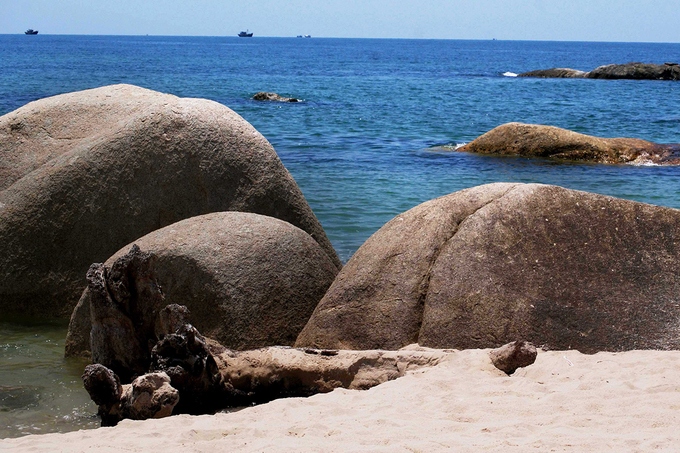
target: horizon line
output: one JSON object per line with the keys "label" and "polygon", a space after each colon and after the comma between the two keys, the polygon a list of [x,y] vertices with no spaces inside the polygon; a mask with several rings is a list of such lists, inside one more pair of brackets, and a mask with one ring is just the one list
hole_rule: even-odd
{"label": "horizon line", "polygon": [[[576,43],[592,43],[647,44],[680,44],[680,41],[675,42],[659,41],[637,41],[581,40],[529,39],[480,38],[432,38],[422,37],[418,38],[410,37],[355,37],[312,35],[311,38],[322,39],[362,39],[385,40],[418,40],[441,41],[492,41],[515,42],[553,42]],[[142,34],[102,34],[80,33],[41,33],[32,36],[87,36],[136,37],[175,37],[198,38],[239,38],[238,34],[230,35],[190,35]],[[266,35],[255,35],[247,39],[260,38],[292,38],[296,39],[303,35],[286,35],[282,36]],[[16,32],[12,33],[0,33],[0,36],[7,36],[24,35],[24,32]]]}

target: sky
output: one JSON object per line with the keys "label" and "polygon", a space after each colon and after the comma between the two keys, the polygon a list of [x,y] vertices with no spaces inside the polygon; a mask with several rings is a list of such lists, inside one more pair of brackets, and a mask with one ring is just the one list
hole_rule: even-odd
{"label": "sky", "polygon": [[38,29],[41,34],[160,35],[235,36],[239,31],[248,29],[257,36],[292,36],[309,34],[316,37],[465,39],[650,42],[680,42],[680,2],[674,0],[262,0],[0,0],[0,34],[22,33],[27,28]]}

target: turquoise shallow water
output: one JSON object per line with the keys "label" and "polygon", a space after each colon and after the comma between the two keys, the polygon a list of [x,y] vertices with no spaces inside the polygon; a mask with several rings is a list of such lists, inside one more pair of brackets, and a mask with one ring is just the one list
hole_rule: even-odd
{"label": "turquoise shallow water", "polygon": [[[481,184],[500,181],[548,183],[680,209],[680,168],[612,166],[514,158],[504,158],[434,151],[432,147],[465,143],[498,125],[510,121],[549,124],[593,135],[635,137],[663,143],[680,143],[680,83],[653,81],[621,81],[511,78],[502,75],[555,66],[589,70],[606,63],[680,61],[680,44],[402,40],[188,37],[48,36],[0,35],[0,115],[33,100],[51,95],[116,83],[130,83],[173,94],[213,99],[232,108],[256,127],[273,145],[300,186],[344,262],[376,230],[395,215],[429,199]],[[53,343],[40,358],[32,350],[43,350],[43,328],[15,331],[14,323],[0,325],[0,345],[28,344],[25,361],[49,363],[68,384],[70,395],[79,395],[78,369],[58,365],[63,327],[49,330]],[[26,426],[39,425],[44,417],[54,417],[54,430],[74,429],[83,419],[70,425],[58,421],[72,416],[72,408],[57,416],[49,410],[49,398],[41,396],[38,402],[29,402],[28,409],[12,408],[0,415],[27,415]],[[305,100],[297,104],[258,103],[249,99],[256,91],[273,91]],[[17,386],[17,375],[6,371],[7,356],[0,357],[0,386]],[[48,378],[36,372],[34,386]],[[33,375],[33,367],[19,375]],[[25,432],[13,427],[15,436]]]}

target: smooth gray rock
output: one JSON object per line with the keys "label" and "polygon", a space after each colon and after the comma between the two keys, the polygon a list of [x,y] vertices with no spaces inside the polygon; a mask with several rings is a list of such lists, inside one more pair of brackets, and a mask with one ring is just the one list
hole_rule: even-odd
{"label": "smooth gray rock", "polygon": [[86,285],[85,274],[91,263],[104,261],[123,246],[148,233],[183,219],[211,212],[230,211],[254,212],[282,219],[308,232],[320,245],[337,268],[342,266],[328,239],[297,185],[265,138],[241,117],[226,107],[208,100],[180,98],[128,85],[114,85],[35,101],[0,118],[0,242],[3,246],[0,256],[0,313],[43,318],[68,317]]}

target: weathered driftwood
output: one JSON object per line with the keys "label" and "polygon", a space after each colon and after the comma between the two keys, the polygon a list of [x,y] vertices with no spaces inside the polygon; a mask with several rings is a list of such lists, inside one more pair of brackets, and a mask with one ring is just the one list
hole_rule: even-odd
{"label": "weathered driftwood", "polygon": [[204,337],[189,324],[184,324],[173,334],[165,335],[153,349],[149,374],[138,377],[131,384],[121,385],[116,374],[101,365],[89,365],[82,378],[91,397],[98,405],[103,425],[114,425],[123,418],[139,419],[154,418],[180,413],[202,414],[214,412],[222,408],[243,406],[270,401],[282,397],[305,396],[332,391],[336,388],[366,389],[402,376],[409,370],[438,364],[445,356],[445,351],[418,348],[395,351],[361,351],[298,349],[286,347],[271,347],[248,351],[234,351],[225,349]]}
{"label": "weathered driftwood", "polygon": [[130,383],[133,377],[147,372],[149,368],[151,348],[156,344],[162,332],[155,331],[159,312],[165,305],[164,296],[153,274],[152,268],[153,256],[141,251],[135,244],[127,254],[115,262],[110,269],[102,264],[93,264],[87,272],[88,288],[91,294],[90,306],[92,327],[90,337],[93,363],[99,363],[111,369],[122,379],[123,383]]}
{"label": "weathered driftwood", "polygon": [[143,252],[136,245],[110,269],[95,263],[87,274],[89,290],[93,293],[90,300],[92,321],[91,344],[94,364],[87,367],[83,376],[84,384],[94,402],[98,405],[103,425],[114,425],[123,418],[141,419],[162,417],[175,413],[211,413],[222,408],[247,405],[269,401],[281,397],[304,396],[331,391],[335,388],[365,389],[401,376],[410,369],[436,364],[445,356],[446,352],[419,348],[396,351],[344,351],[271,347],[248,351],[232,351],[203,336],[189,322],[189,313],[186,307],[175,304],[165,306],[163,294],[152,271],[153,256]]}

